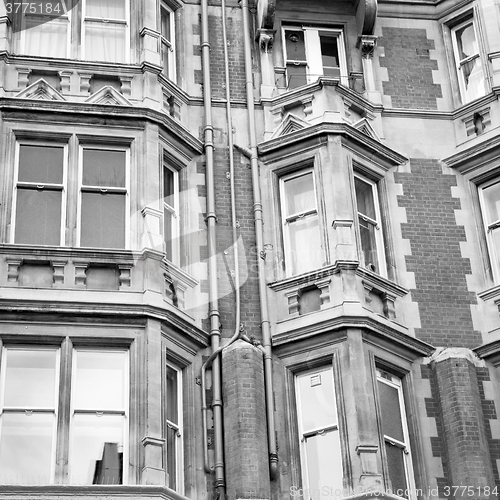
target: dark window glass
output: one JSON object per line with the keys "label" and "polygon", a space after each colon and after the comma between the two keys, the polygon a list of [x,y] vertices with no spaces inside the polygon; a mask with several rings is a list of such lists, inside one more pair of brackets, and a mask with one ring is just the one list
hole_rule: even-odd
{"label": "dark window glass", "polygon": [[[391,484],[391,488],[394,493],[398,490],[406,491],[407,485],[405,472],[404,453],[403,449],[386,441],[385,448],[386,450],[387,462]],[[403,495],[406,497],[409,495]]]}
{"label": "dark window glass", "polygon": [[320,39],[323,69],[324,75],[331,76],[340,76],[339,64],[338,43],[338,37],[330,36],[320,35]]}
{"label": "dark window glass", "polygon": [[401,442],[404,442],[404,437],[401,416],[401,409],[399,401],[399,392],[396,388],[379,381],[378,384],[379,393],[382,416],[382,422],[384,435],[388,436]]}
{"label": "dark window glass", "polygon": [[19,152],[19,167],[18,182],[25,182],[42,184],[46,183],[51,184],[62,184],[63,176],[64,147],[60,147],[29,145],[20,145]]}
{"label": "dark window glass", "polygon": [[96,149],[91,149],[85,148],[83,151],[83,175],[82,184],[86,186],[123,187],[125,187],[126,151],[116,151]]}

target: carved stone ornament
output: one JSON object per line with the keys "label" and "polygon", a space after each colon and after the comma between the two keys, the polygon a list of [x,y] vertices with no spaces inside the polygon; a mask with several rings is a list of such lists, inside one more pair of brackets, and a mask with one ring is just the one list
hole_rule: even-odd
{"label": "carved stone ornament", "polygon": [[264,53],[268,53],[272,51],[274,40],[274,38],[275,32],[271,30],[260,30],[259,33],[259,44],[260,48]]}
{"label": "carved stone ornament", "polygon": [[361,49],[361,54],[363,59],[372,59],[374,54],[377,38],[376,36],[370,36],[364,35],[366,36],[360,36],[358,40],[358,45]]}

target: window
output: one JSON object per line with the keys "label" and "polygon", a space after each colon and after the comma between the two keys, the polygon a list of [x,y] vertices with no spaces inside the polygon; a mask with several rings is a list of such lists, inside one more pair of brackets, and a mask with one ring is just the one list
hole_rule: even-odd
{"label": "window", "polygon": [[302,27],[283,27],[283,44],[287,75],[287,88],[292,89],[314,82],[321,76],[328,76],[339,78],[343,84],[347,86],[347,72],[343,33],[341,29]]}
{"label": "window", "polygon": [[354,177],[357,213],[360,239],[360,245],[364,267],[384,276],[386,275],[384,245],[381,224],[381,216],[376,183],[355,173]]}
{"label": "window", "polygon": [[166,258],[172,262],[178,263],[179,255],[179,215],[178,211],[179,203],[179,177],[178,172],[166,164],[164,159],[163,174],[163,214],[164,226],[163,230],[164,236],[164,246]]}
{"label": "window", "polygon": [[452,41],[455,63],[462,102],[466,103],[485,95],[485,81],[479,49],[478,39],[473,18],[471,17],[451,29]]}
{"label": "window", "polygon": [[495,281],[500,280],[500,253],[498,250],[500,247],[500,180],[496,179],[479,187],[479,195],[488,248]]}
{"label": "window", "polygon": [[85,0],[74,2],[74,7],[68,11],[65,2],[61,0],[57,2],[38,2],[30,5],[30,9],[20,9],[18,16],[22,27],[21,32],[21,53],[30,55],[52,57],[81,59],[97,61],[120,63],[128,62],[129,42],[129,11],[128,0]]}
{"label": "window", "polygon": [[320,500],[323,487],[333,488],[328,491],[343,490],[343,472],[333,374],[332,366],[302,373],[296,377],[296,392],[303,486],[308,495],[304,494],[304,498],[315,500]]}
{"label": "window", "polygon": [[53,245],[58,245],[62,244],[64,222],[65,216],[65,182],[67,158],[66,145],[52,145],[37,143],[18,143],[16,149],[17,163],[14,199],[13,230],[14,242],[22,244]]}
{"label": "window", "polygon": [[[1,376],[0,451],[0,481],[4,484],[46,484],[58,482],[67,482],[65,464],[69,464],[69,483],[74,484],[123,484],[127,482],[128,444],[128,356],[126,350],[74,348],[71,363],[61,363],[59,348],[29,347],[21,346],[3,348]],[[59,379],[62,364],[63,370]]]}
{"label": "window", "polygon": [[126,227],[127,223],[126,210],[127,206],[128,164],[128,151],[121,149],[112,149],[108,147],[94,146],[83,146],[80,151],[81,176],[80,227],[80,247],[125,248],[127,235]]}
{"label": "window", "polygon": [[166,3],[162,1],[160,5],[160,18],[161,48],[161,52],[163,71],[166,76],[172,80],[175,80],[175,34],[174,13],[172,9],[168,7]]}
{"label": "window", "polygon": [[281,207],[285,253],[285,264],[288,275],[295,275],[322,267],[324,263],[324,258],[321,240],[314,174],[313,169],[307,169],[280,178],[281,196]]}
{"label": "window", "polygon": [[384,445],[391,491],[395,494],[407,498],[412,498],[411,492],[415,490],[412,462],[406,414],[403,396],[401,378],[377,368],[377,380],[378,394]]}
{"label": "window", "polygon": [[182,372],[173,366],[167,365],[166,372],[166,413],[165,428],[166,440],[167,486],[172,489],[182,493],[183,485],[183,469],[182,430]]}

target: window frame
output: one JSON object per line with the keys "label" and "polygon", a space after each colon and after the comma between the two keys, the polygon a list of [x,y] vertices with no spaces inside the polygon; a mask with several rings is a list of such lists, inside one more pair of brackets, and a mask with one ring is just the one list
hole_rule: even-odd
{"label": "window frame", "polygon": [[[170,164],[168,154],[167,156],[164,152],[162,162],[161,178],[162,194],[161,198],[162,208],[162,221],[163,251],[167,257],[167,243],[165,231],[165,212],[169,212],[171,215],[172,224],[171,226],[172,232],[170,240],[171,242],[171,259],[166,259],[174,264],[179,265],[180,263],[180,202],[179,179],[179,170]],[[173,177],[174,191],[173,200],[174,206],[168,204],[165,200],[164,185],[165,187],[165,169],[173,173]]]}
{"label": "window frame", "polygon": [[[292,171],[279,176],[279,200],[281,229],[283,240],[284,260],[284,264],[286,276],[294,276],[314,271],[319,269],[325,265],[325,250],[322,235],[322,226],[320,214],[320,202],[316,179],[317,175],[315,171],[314,165],[309,163],[300,166]],[[316,268],[312,268],[298,273],[293,271],[297,264],[293,256],[292,246],[290,243],[290,224],[314,214],[318,221],[319,241],[321,248],[322,259],[323,261],[320,267]],[[286,194],[285,183],[289,180],[310,174],[312,174],[315,203],[315,209],[286,216]]]}
{"label": "window frame", "polygon": [[[385,247],[385,241],[383,227],[383,221],[380,203],[379,192],[379,181],[372,180],[355,169],[353,173],[353,185],[354,209],[356,216],[355,222],[358,253],[360,262],[363,267],[387,279],[387,265]],[[364,258],[359,220],[360,217],[368,223],[375,227],[375,232],[376,252],[379,266],[379,270],[376,270],[368,268]],[[355,184],[356,178],[372,187],[373,199],[376,221],[367,216],[358,212],[357,203],[357,194]]]}
{"label": "window frame", "polygon": [[[374,358],[374,382],[377,420],[379,424],[379,437],[382,461],[386,488],[391,490],[395,494],[394,490],[391,483],[385,447],[386,442],[403,450],[403,458],[405,469],[405,476],[409,500],[416,500],[416,494],[415,472],[411,442],[405,398],[405,379],[408,375],[397,373],[382,362]],[[384,435],[383,429],[380,393],[379,392],[379,382],[387,385],[393,388],[397,389],[400,408],[400,416],[405,443],[400,442],[388,436]],[[390,381],[381,376],[379,372],[383,372],[392,378]]]}
{"label": "window frame", "polygon": [[[295,60],[287,58],[286,45],[286,32],[291,30],[296,31],[302,30],[304,34],[304,41],[305,61],[296,61],[304,64],[306,68],[306,84],[310,84],[315,82],[322,77],[338,78],[329,75],[324,75],[321,50],[320,39],[321,34],[327,34],[337,39],[337,47],[339,59],[339,80],[343,85],[348,86],[347,59],[344,32],[344,28],[323,26],[316,26],[296,25],[284,23],[281,28],[283,57],[285,69],[289,63]],[[286,76],[286,87],[289,88],[288,76]],[[297,88],[301,86],[291,88]]]}
{"label": "window frame", "polygon": [[[160,0],[159,9],[160,13],[159,17],[160,27],[159,31],[160,35],[161,53],[162,71],[165,76],[172,81],[176,83],[176,45],[175,41],[176,35],[175,10],[164,0]],[[163,32],[162,13],[164,11],[168,12],[169,19],[170,40],[165,36]],[[166,66],[165,63],[164,51],[168,51],[167,64]]]}
{"label": "window frame", "polygon": [[[85,142],[78,145],[78,192],[76,228],[76,246],[82,248],[102,248],[116,250],[130,249],[130,159],[131,155],[130,146],[124,146],[111,143],[101,142]],[[125,198],[124,229],[124,243],[123,248],[119,247],[81,247],[82,213],[82,192],[100,192],[105,191],[114,194],[124,194]],[[121,151],[125,152],[125,187],[115,187],[91,186],[83,185],[83,149],[90,149],[108,151]]]}
{"label": "window frame", "polygon": [[[59,244],[47,246],[65,246],[65,231],[67,212],[68,171],[69,158],[67,142],[53,142],[37,140],[18,139],[15,144],[14,165],[15,163],[12,201],[10,239],[11,244],[30,245],[40,246],[40,244],[34,243],[16,243],[17,209],[17,203],[19,183],[20,152],[21,146],[60,147],[63,149],[63,176],[61,184],[55,184],[49,183],[52,188],[61,186],[61,215]],[[23,182],[22,184],[30,189],[41,184],[34,182]],[[60,189],[51,189],[55,191]]]}

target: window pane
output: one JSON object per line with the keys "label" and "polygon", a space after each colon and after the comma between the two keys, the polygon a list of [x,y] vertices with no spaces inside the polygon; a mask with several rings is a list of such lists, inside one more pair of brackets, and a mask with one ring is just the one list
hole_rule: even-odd
{"label": "window pane", "polygon": [[[491,233],[491,240],[492,238],[494,252],[496,256],[496,264],[494,261],[492,264],[497,266],[497,268],[500,268],[500,227],[499,229],[493,230]],[[493,255],[492,257],[492,261],[494,259]]]}
{"label": "window pane", "polygon": [[91,193],[83,192],[82,197],[81,222],[81,240],[80,245],[84,247],[125,248],[125,204],[126,198],[125,194],[107,193]]}
{"label": "window pane", "polygon": [[483,195],[486,211],[486,224],[488,225],[499,220],[500,220],[500,182],[487,187],[483,189]]}
{"label": "window pane", "polygon": [[46,484],[51,483],[52,448],[55,418],[54,414],[40,414],[34,413],[29,416],[25,413],[3,413],[1,420],[0,461],[0,484]]}
{"label": "window pane", "polygon": [[173,223],[172,219],[173,217],[170,211],[164,208],[164,233],[165,251],[165,255],[167,259],[171,261],[173,258],[173,248],[172,233]]}
{"label": "window pane", "polygon": [[306,443],[307,466],[309,483],[309,498],[316,500],[323,500],[321,493],[324,487],[342,490],[343,484],[343,474],[339,436],[338,431],[331,431],[321,435],[317,435],[307,438]]}
{"label": "window pane", "polygon": [[171,170],[165,167],[163,170],[164,174],[163,179],[163,189],[164,201],[171,207],[175,208],[175,173]]}
{"label": "window pane", "polygon": [[376,236],[375,232],[377,231],[376,227],[371,223],[366,221],[361,217],[358,218],[359,222],[361,245],[364,258],[364,266],[369,269],[375,272],[379,272],[379,267],[376,242]]}
{"label": "window pane", "polygon": [[121,24],[116,24],[86,21],[85,26],[85,59],[95,61],[120,62],[125,62],[125,48],[126,26]]}
{"label": "window pane", "polygon": [[169,41],[171,41],[171,36],[170,17],[171,13],[165,8],[162,5],[161,10],[161,35]]}
{"label": "window pane", "polygon": [[67,57],[67,50],[68,40],[67,36],[69,23],[67,19],[57,19],[46,21],[43,17],[31,16],[26,17],[25,46],[25,53],[29,55],[65,58]]}
{"label": "window pane", "polygon": [[285,216],[287,217],[294,214],[298,214],[317,209],[316,205],[313,176],[312,172],[284,181],[286,206],[285,208],[286,212]]}
{"label": "window pane", "polygon": [[291,261],[287,264],[292,274],[298,274],[315,269],[323,267],[323,252],[321,247],[320,234],[317,215],[313,215],[295,221],[289,224],[289,244],[290,246],[288,254]]}
{"label": "window pane", "polygon": [[15,239],[16,243],[47,245],[60,245],[62,191],[27,189],[18,188],[17,193],[16,216]]}
{"label": "window pane", "polygon": [[167,457],[168,487],[175,490],[177,487],[177,449],[178,443],[177,430],[167,426],[166,435]]}
{"label": "window pane", "polygon": [[465,87],[465,100],[470,101],[475,99],[484,95],[485,91],[484,80],[484,76],[480,58],[478,57],[469,61],[462,65],[461,70],[463,72]]}
{"label": "window pane", "polygon": [[303,432],[335,425],[337,422],[337,416],[333,383],[333,378],[331,370],[325,370],[320,372],[303,375],[298,378],[298,387],[300,395],[300,403],[301,423]]}
{"label": "window pane", "polygon": [[73,390],[73,407],[76,409],[121,410],[125,409],[125,370],[126,352],[119,352],[75,351],[75,357],[76,369]]}
{"label": "window pane", "polygon": [[126,151],[116,151],[84,148],[83,153],[83,175],[82,184],[88,186],[92,186],[125,187]]}
{"label": "window pane", "polygon": [[173,423],[177,424],[179,423],[178,414],[178,376],[177,371],[172,368],[167,366],[167,420]]}
{"label": "window pane", "polygon": [[47,183],[52,184],[62,184],[63,180],[63,171],[64,147],[41,146],[31,145],[20,145],[19,152],[19,165],[18,182],[29,182],[43,184]]}
{"label": "window pane", "polygon": [[126,0],[86,0],[86,17],[92,17],[108,19],[125,19],[126,11]]}
{"label": "window pane", "polygon": [[472,23],[468,25],[461,28],[456,31],[456,36],[460,60],[465,59],[478,53],[478,47],[475,35],[474,28]]}
{"label": "window pane", "polygon": [[403,430],[401,416],[401,409],[399,399],[399,392],[397,388],[390,386],[379,380],[378,385],[379,394],[382,419],[383,434],[404,443]]}
{"label": "window pane", "polygon": [[75,414],[73,418],[71,433],[72,437],[70,455],[70,484],[122,484],[123,468],[123,441],[124,427],[126,420],[124,416],[116,415]]}
{"label": "window pane", "polygon": [[287,61],[306,61],[305,49],[305,45],[304,32],[301,30],[286,30],[285,35]]}
{"label": "window pane", "polygon": [[307,84],[307,66],[304,64],[299,64],[287,63],[287,86],[290,90]]}
{"label": "window pane", "polygon": [[7,349],[4,401],[4,407],[41,408],[55,408],[56,359],[57,355],[56,351],[36,351]]}
{"label": "window pane", "polygon": [[355,177],[355,188],[356,194],[357,208],[358,212],[374,220],[377,220],[375,207],[373,190],[373,186],[357,177]]}
{"label": "window pane", "polygon": [[[407,489],[406,477],[405,472],[404,453],[403,449],[399,447],[386,442],[385,448],[386,450],[387,462],[392,491],[395,495],[398,488],[402,492]],[[402,496],[408,497],[408,495],[406,494]]]}
{"label": "window pane", "polygon": [[322,59],[322,63],[325,75],[339,75],[339,65],[338,42],[338,37],[332,36],[320,35],[320,39]]}

